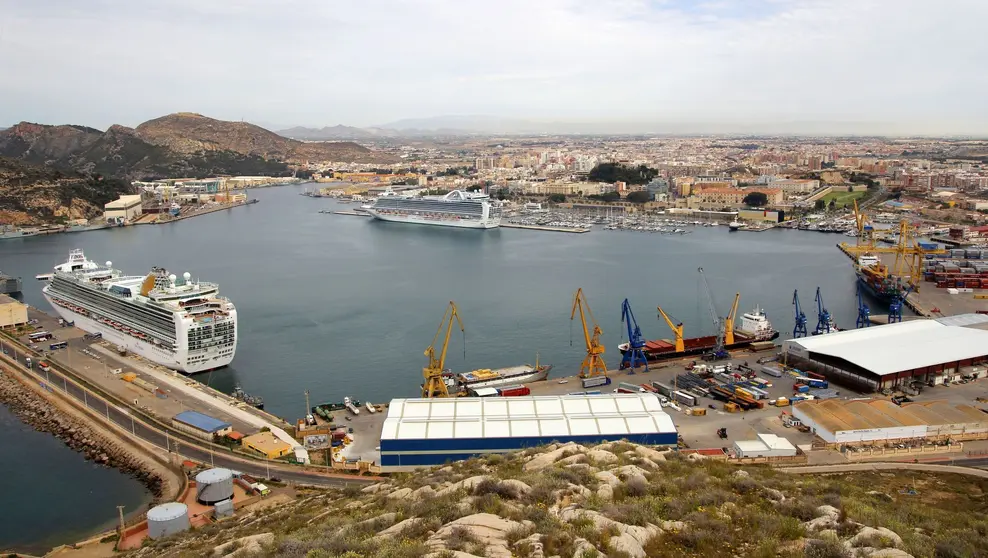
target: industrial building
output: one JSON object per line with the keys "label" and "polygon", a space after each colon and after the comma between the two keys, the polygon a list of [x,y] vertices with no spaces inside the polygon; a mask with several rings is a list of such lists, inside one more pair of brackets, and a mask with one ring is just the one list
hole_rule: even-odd
{"label": "industrial building", "polygon": [[736,457],[741,458],[770,457],[791,457],[797,455],[797,449],[788,439],[769,433],[758,433],[755,440],[743,440],[734,442],[734,452]]}
{"label": "industrial building", "polygon": [[276,459],[292,452],[292,446],[276,437],[270,431],[263,431],[252,435],[242,438],[241,443],[243,447],[253,450],[270,459]]}
{"label": "industrial building", "polygon": [[433,465],[484,454],[507,452],[556,442],[590,444],[623,439],[639,444],[675,446],[679,437],[672,420],[664,411],[654,393],[642,394],[621,394],[546,396],[525,396],[505,398],[395,399],[391,403],[383,426],[381,444],[381,466],[388,467]]}
{"label": "industrial building", "polygon": [[0,328],[10,328],[20,326],[26,324],[28,320],[27,306],[24,304],[4,294],[0,294]]}
{"label": "industrial building", "polygon": [[133,220],[142,215],[142,197],[139,195],[122,195],[117,199],[104,205],[104,217],[107,222],[114,223],[128,222]]}
{"label": "industrial building", "polygon": [[814,371],[837,383],[860,389],[873,391],[907,384],[916,381],[933,385],[959,376],[977,374],[976,365],[988,362],[988,316],[979,314],[964,314],[932,320],[915,320],[787,340],[783,344],[782,353],[790,366]]}
{"label": "industrial building", "polygon": [[206,440],[211,440],[215,436],[222,436],[232,432],[232,425],[210,416],[194,411],[188,410],[180,413],[172,419],[172,426],[179,430]]}
{"label": "industrial building", "polygon": [[794,405],[792,409],[793,416],[811,429],[819,438],[830,444],[855,444],[898,441],[983,439],[988,437],[988,414],[968,405],[956,405],[941,401],[904,403],[900,406],[886,399],[866,399],[845,401],[832,399],[803,401]]}

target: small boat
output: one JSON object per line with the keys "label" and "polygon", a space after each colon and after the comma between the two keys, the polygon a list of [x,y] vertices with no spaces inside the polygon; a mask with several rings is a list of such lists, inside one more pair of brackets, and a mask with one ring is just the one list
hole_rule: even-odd
{"label": "small boat", "polygon": [[733,221],[729,223],[729,230],[733,232],[734,231],[738,231],[742,226],[743,225],[739,222],[737,221]]}
{"label": "small boat", "polygon": [[259,409],[263,409],[264,405],[263,398],[246,393],[238,384],[234,389],[231,395],[236,399],[247,404]]}

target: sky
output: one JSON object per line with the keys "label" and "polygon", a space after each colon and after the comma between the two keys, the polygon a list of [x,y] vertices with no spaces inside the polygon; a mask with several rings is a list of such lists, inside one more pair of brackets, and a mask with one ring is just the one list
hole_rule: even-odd
{"label": "sky", "polygon": [[699,123],[739,127],[785,122],[839,132],[848,126],[877,133],[988,134],[988,38],[982,26],[988,19],[988,0],[156,0],[0,0],[0,127],[23,121],[83,124],[103,129],[114,123],[130,126],[171,112],[188,111],[228,120],[246,120],[272,127],[337,125],[376,126],[403,119],[453,115],[474,115],[619,128],[654,123]]}

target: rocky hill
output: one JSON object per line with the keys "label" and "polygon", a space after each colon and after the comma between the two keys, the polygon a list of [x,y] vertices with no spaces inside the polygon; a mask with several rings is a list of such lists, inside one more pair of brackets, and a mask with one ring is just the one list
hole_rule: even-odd
{"label": "rocky hill", "polygon": [[393,134],[388,134],[388,130],[366,129],[341,125],[338,125],[330,127],[314,128],[300,127],[300,126],[277,131],[279,135],[289,138],[301,140],[331,140],[354,139],[371,139]]}
{"label": "rocky hill", "polygon": [[270,159],[293,162],[391,162],[390,156],[377,153],[352,142],[329,142],[307,143],[287,138],[250,123],[222,121],[191,113],[176,113],[145,122],[135,129],[137,135],[148,143],[166,147],[177,153],[188,154],[215,151],[228,151]]}
{"label": "rocky hill", "polygon": [[153,542],[128,555],[144,557],[241,556],[253,555],[292,558],[476,558],[545,558],[773,557],[848,558],[969,557],[988,556],[987,480],[955,475],[868,472],[802,476],[759,467],[743,469],[721,462],[687,459],[676,453],[623,443],[608,443],[591,448],[569,444],[462,462],[413,474],[400,474],[385,483],[333,492],[300,490],[293,503],[238,513],[237,518]]}
{"label": "rocky hill", "polygon": [[0,224],[25,225],[57,222],[72,219],[89,219],[102,214],[104,204],[131,190],[129,182],[71,171],[64,171],[0,157]]}

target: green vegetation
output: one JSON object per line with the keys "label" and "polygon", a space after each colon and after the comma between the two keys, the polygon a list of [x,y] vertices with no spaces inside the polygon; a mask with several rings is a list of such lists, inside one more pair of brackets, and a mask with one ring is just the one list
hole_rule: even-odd
{"label": "green vegetation", "polygon": [[832,201],[838,207],[848,206],[852,205],[853,201],[864,197],[869,193],[865,191],[849,192],[835,189],[821,198],[821,201],[829,205]]}
{"label": "green vegetation", "polygon": [[[795,475],[761,467],[740,468],[721,462],[689,460],[673,452],[655,458],[656,451],[616,442],[585,454],[575,447],[566,463],[552,462],[570,454],[562,447],[549,457],[542,449],[458,462],[445,467],[393,476],[388,484],[367,490],[303,491],[295,502],[258,512],[238,513],[238,519],[196,529],[193,533],[149,542],[156,556],[211,556],[213,547],[252,535],[272,532],[275,540],[262,548],[259,555],[295,558],[420,558],[432,552],[456,551],[490,557],[492,544],[520,558],[537,556],[628,556],[631,542],[650,558],[695,557],[823,558],[853,556],[849,548],[898,548],[916,557],[988,557],[988,480],[966,476],[883,472]],[[477,531],[472,525],[501,525],[500,531]],[[553,458],[537,468],[531,464],[546,457]]]}
{"label": "green vegetation", "polygon": [[636,167],[631,167],[616,163],[601,163],[593,168],[588,175],[589,181],[612,183],[621,181],[626,183],[639,185],[648,183],[658,175],[658,171],[643,165]]}
{"label": "green vegetation", "polygon": [[594,194],[587,196],[587,198],[599,201],[611,203],[621,200],[620,194],[616,192],[607,192],[602,194]]}
{"label": "green vegetation", "polygon": [[766,194],[762,192],[751,192],[744,196],[743,203],[751,207],[762,207],[768,204],[768,198]]}
{"label": "green vegetation", "polygon": [[562,203],[566,201],[566,197],[565,194],[555,193],[548,196],[548,201],[552,203]]}
{"label": "green vegetation", "polygon": [[652,201],[652,195],[646,191],[635,191],[627,194],[626,201],[633,203],[644,203]]}

